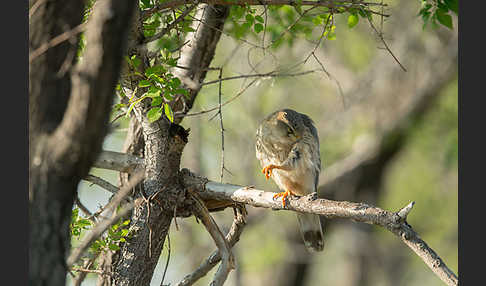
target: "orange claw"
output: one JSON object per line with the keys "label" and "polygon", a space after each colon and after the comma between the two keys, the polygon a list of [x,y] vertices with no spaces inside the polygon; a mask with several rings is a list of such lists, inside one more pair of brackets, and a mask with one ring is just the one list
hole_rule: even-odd
{"label": "orange claw", "polygon": [[282,206],[285,207],[286,205],[286,199],[289,195],[293,194],[288,190],[284,191],[286,192],[281,192],[277,193],[272,197],[275,199],[281,197],[282,197]]}
{"label": "orange claw", "polygon": [[277,168],[279,168],[275,165],[271,164],[267,166],[262,169],[262,173],[264,173],[267,180],[271,177],[272,173],[272,169]]}

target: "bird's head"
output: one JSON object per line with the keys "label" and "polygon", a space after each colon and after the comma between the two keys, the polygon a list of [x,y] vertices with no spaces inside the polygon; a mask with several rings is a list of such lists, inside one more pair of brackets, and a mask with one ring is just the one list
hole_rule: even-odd
{"label": "bird's head", "polygon": [[271,143],[275,145],[279,145],[283,147],[289,147],[302,138],[303,129],[303,125],[298,115],[295,111],[288,109],[283,109],[275,112],[271,114],[266,118],[261,123],[259,131],[261,136]]}

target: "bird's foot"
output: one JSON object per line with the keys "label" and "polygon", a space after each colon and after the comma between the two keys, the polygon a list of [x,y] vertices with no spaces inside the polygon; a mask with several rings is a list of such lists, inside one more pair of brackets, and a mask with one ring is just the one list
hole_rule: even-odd
{"label": "bird's foot", "polygon": [[276,199],[280,197],[282,197],[282,205],[285,209],[286,204],[286,200],[289,195],[293,195],[292,194],[289,190],[284,191],[286,192],[280,192],[274,195],[273,198]]}
{"label": "bird's foot", "polygon": [[272,171],[274,168],[278,168],[278,166],[271,164],[269,165],[268,165],[262,169],[262,173],[266,175],[265,176],[267,180],[271,177],[272,173]]}

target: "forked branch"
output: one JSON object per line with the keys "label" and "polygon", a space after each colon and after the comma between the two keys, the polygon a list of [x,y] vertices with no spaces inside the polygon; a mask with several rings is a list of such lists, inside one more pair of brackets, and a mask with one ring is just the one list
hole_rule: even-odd
{"label": "forked branch", "polygon": [[[210,270],[220,262],[222,257],[219,250],[215,250],[205,261],[203,261],[200,265],[194,272],[185,276],[182,281],[177,284],[177,286],[187,286],[192,285],[207,274]],[[246,210],[243,204],[243,206],[235,208],[235,216],[231,227],[226,236],[226,240],[231,248],[238,242],[241,234],[246,223]]]}

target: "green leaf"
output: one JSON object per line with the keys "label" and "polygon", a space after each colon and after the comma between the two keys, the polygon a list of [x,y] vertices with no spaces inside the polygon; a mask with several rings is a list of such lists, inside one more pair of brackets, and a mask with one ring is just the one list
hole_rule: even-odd
{"label": "green leaf", "polygon": [[172,86],[172,87],[177,88],[181,85],[181,80],[179,78],[175,77],[171,80]]}
{"label": "green leaf", "polygon": [[193,32],[196,30],[192,28],[193,27],[187,26],[183,26],[182,29],[183,32]]}
{"label": "green leaf", "polygon": [[160,97],[161,91],[155,87],[152,89],[153,86],[151,86],[150,90],[146,93],[147,97],[153,98]]}
{"label": "green leaf", "polygon": [[126,116],[128,118],[130,113],[134,106],[136,104],[141,101],[148,96],[144,95],[138,99],[130,104],[130,105],[127,111]]}
{"label": "green leaf", "polygon": [[151,86],[151,82],[147,80],[141,80],[138,85],[140,87],[146,87]]}
{"label": "green leaf", "polygon": [[181,88],[177,88],[179,89],[176,89],[175,93],[177,94],[181,94],[187,97],[189,96],[189,94],[188,90]]}
{"label": "green leaf", "polygon": [[315,26],[321,25],[323,22],[323,18],[318,16],[314,17],[313,16],[312,21]]}
{"label": "green leaf", "polygon": [[262,17],[258,15],[254,17],[256,21],[261,22],[259,23],[264,23],[264,21],[263,17]]}
{"label": "green leaf", "polygon": [[354,28],[352,27],[356,26],[359,21],[359,17],[355,14],[352,14],[348,16],[347,23],[349,28]]}
{"label": "green leaf", "polygon": [[253,15],[249,14],[247,14],[245,18],[247,21],[248,22],[252,24],[253,24],[254,20],[254,19]]}
{"label": "green leaf", "polygon": [[161,117],[162,113],[160,109],[161,108],[156,107],[151,109],[147,112],[147,117],[150,123],[152,123],[156,121]]}
{"label": "green leaf", "polygon": [[165,104],[164,106],[164,110],[165,114],[171,123],[172,121],[173,123],[173,112],[171,108],[168,104]]}
{"label": "green leaf", "polygon": [[445,3],[449,9],[455,13],[457,16],[458,12],[458,0],[445,0]]}
{"label": "green leaf", "polygon": [[264,26],[262,24],[258,23],[257,22],[254,26],[254,29],[257,34],[261,32],[262,30],[263,32]]}
{"label": "green leaf", "polygon": [[112,109],[113,112],[114,110],[114,112],[119,110],[123,107],[126,106],[126,105],[122,103],[119,103],[115,105]]}
{"label": "green leaf", "polygon": [[114,244],[109,244],[109,249],[115,251],[120,250],[120,247],[118,245]]}
{"label": "green leaf", "polygon": [[452,17],[448,14],[443,13],[442,10],[437,10],[436,14],[437,18],[438,21],[443,25],[451,29],[453,28]]}
{"label": "green leaf", "polygon": [[163,100],[161,96],[157,96],[159,97],[153,97],[152,99],[151,106],[156,107],[156,106],[160,106],[162,104]]}

